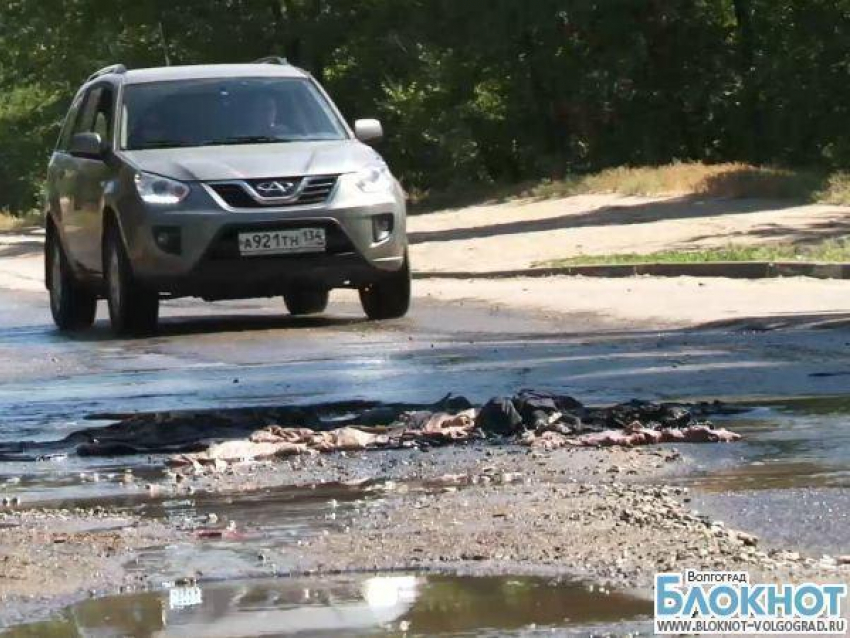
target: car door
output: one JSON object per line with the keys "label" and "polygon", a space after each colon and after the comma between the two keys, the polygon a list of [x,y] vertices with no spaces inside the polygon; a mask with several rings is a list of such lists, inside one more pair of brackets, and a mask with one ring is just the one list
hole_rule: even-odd
{"label": "car door", "polygon": [[76,263],[76,257],[71,245],[71,234],[67,232],[66,222],[69,216],[73,214],[73,195],[76,178],[76,163],[69,150],[70,143],[86,94],[80,91],[75,97],[66,117],[56,148],[51,158],[48,170],[46,190],[51,211],[60,228],[66,252]]}
{"label": "car door", "polygon": [[66,253],[78,269],[92,271],[87,254],[92,240],[88,235],[86,210],[84,205],[87,195],[81,187],[81,177],[83,173],[91,172],[90,164],[98,161],[74,155],[71,151],[71,141],[74,135],[92,130],[101,92],[101,87],[91,87],[84,94],[82,104],[71,133],[68,156],[61,164],[57,177],[59,187],[65,244]]}
{"label": "car door", "polygon": [[[102,271],[101,245],[102,241],[102,226],[105,189],[108,183],[110,169],[104,158],[76,158],[76,179],[74,201],[74,215],[79,233],[77,241],[78,256],[81,266],[90,272],[97,273]],[[94,86],[84,108],[81,132],[93,132],[99,134],[107,147],[112,148],[112,140],[114,104],[114,88],[108,84]]]}

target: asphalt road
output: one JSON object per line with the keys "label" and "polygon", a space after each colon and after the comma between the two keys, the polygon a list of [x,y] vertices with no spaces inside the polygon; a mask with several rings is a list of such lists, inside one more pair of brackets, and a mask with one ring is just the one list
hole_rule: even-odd
{"label": "asphalt road", "polygon": [[54,439],[74,428],[85,414],[246,405],[274,405],[354,398],[432,402],[451,392],[479,401],[525,387],[545,388],[571,394],[586,402],[622,401],[632,398],[655,399],[786,397],[845,393],[850,366],[850,332],[842,328],[826,330],[787,327],[779,330],[755,330],[747,323],[716,329],[669,330],[604,328],[603,318],[582,314],[538,318],[470,304],[439,305],[419,298],[408,318],[376,324],[365,320],[354,297],[341,292],[324,317],[289,318],[280,299],[213,304],[184,300],[166,303],[161,334],[146,339],[118,340],[110,336],[102,303],[98,323],[92,331],[69,337],[56,332],[51,322],[45,293],[0,291],[0,439]]}

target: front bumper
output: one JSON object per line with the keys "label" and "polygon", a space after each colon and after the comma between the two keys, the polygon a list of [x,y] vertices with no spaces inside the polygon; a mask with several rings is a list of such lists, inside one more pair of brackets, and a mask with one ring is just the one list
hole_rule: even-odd
{"label": "front bumper", "polygon": [[[119,206],[119,220],[134,273],[140,280],[158,291],[178,296],[197,296],[209,299],[242,298],[277,295],[294,286],[357,287],[367,285],[402,267],[407,249],[404,194],[397,186],[391,193],[368,195],[347,189],[343,180],[324,204],[302,207],[225,210],[200,183],[194,185],[190,196],[175,209],[148,207],[132,192]],[[324,227],[327,240],[326,253],[242,257],[239,252],[236,235],[241,232],[308,227]],[[388,238],[376,242],[373,224],[375,216],[393,216],[393,230]],[[164,228],[179,236],[178,250],[169,252],[156,242],[154,234]]]}

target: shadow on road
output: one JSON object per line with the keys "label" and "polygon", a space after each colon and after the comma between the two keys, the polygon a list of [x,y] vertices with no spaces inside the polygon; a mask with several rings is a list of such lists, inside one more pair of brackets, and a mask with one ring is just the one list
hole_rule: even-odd
{"label": "shadow on road", "polygon": [[703,323],[688,330],[692,331],[716,329],[734,331],[768,331],[794,329],[845,329],[850,328],[850,313],[836,310],[832,312],[812,313],[779,313],[770,315],[735,318]]}
{"label": "shadow on road", "polygon": [[491,224],[486,226],[429,231],[413,232],[408,235],[411,244],[474,239],[496,236],[574,228],[641,224],[664,221],[756,213],[767,210],[777,210],[799,206],[800,202],[789,200],[739,199],[720,199],[695,196],[684,196],[663,201],[644,204],[611,206],[580,213],[571,213],[557,217]]}
{"label": "shadow on road", "polygon": [[702,242],[722,239],[730,241],[736,238],[744,238],[750,241],[771,241],[790,242],[798,245],[817,244],[826,240],[845,238],[850,232],[850,221],[828,220],[816,223],[808,222],[805,228],[796,228],[792,226],[777,224],[766,224],[758,228],[752,228],[742,232],[699,235],[687,241],[692,242]]}
{"label": "shadow on road", "polygon": [[44,249],[44,245],[42,241],[32,240],[28,240],[0,246],[0,257],[4,258],[36,255],[40,255]]}
{"label": "shadow on road", "polygon": [[[364,317],[327,316],[295,317],[284,314],[280,316],[268,315],[223,314],[199,316],[166,316],[161,319],[157,330],[154,334],[135,337],[137,339],[156,337],[182,336],[276,330],[298,330],[345,327],[361,324],[372,324]],[[134,337],[117,337],[111,332],[108,321],[98,321],[93,328],[83,332],[68,334],[69,338],[80,341],[100,341],[133,339]]]}

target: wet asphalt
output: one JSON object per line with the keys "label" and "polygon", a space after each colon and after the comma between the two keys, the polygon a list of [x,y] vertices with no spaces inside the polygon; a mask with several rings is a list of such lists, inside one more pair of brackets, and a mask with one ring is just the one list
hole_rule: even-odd
{"label": "wet asphalt", "polygon": [[52,327],[44,293],[0,291],[0,441],[12,438],[56,438],[75,427],[86,414],[245,405],[273,405],[357,398],[390,401],[431,402],[451,392],[479,401],[525,387],[543,388],[574,395],[585,403],[643,399],[787,397],[846,393],[850,359],[850,331],[795,328],[761,331],[745,323],[727,328],[659,331],[648,327],[621,328],[593,315],[533,317],[471,304],[441,305],[418,299],[409,318],[381,323],[366,322],[353,297],[333,303],[325,316],[295,319],[287,316],[282,301],[276,299],[212,304],[189,300],[165,302],[161,332],[152,338],[129,340],[111,337],[102,302],[96,327],[87,332],[66,337]]}
{"label": "wet asphalt", "polygon": [[[725,399],[754,405],[811,396],[846,395],[850,360],[850,330],[839,323],[823,330],[808,317],[741,321],[730,325],[677,330],[618,325],[609,318],[583,314],[533,317],[472,303],[445,305],[418,298],[408,318],[380,323],[366,322],[353,295],[337,294],[325,316],[289,318],[280,299],[208,304],[190,299],[164,302],[162,328],[156,336],[140,339],[114,339],[109,331],[102,303],[96,327],[84,333],[62,336],[51,324],[45,293],[0,291],[0,442],[58,440],[75,430],[93,425],[88,415],[158,410],[294,404],[353,399],[431,403],[452,392],[477,402],[528,387],[570,394],[587,403],[610,403],[636,398],[656,400]],[[801,416],[760,415],[767,427],[749,428],[747,444],[718,451],[714,446],[691,448],[698,474],[727,476],[732,468],[750,468],[707,489],[706,504],[734,519],[774,520],[763,514],[772,501],[785,509],[787,489],[816,490],[810,498],[812,518],[823,523],[807,526],[813,546],[850,551],[847,534],[834,532],[830,512],[845,506],[850,443],[842,407],[811,425],[795,428]],[[85,469],[120,469],[128,459],[80,459],[71,454],[59,463],[1,463],[0,480],[22,476],[29,496],[45,501],[56,487],[64,498],[74,495],[74,476]],[[770,463],[789,466],[780,484],[770,483],[754,469],[764,465],[766,448]],[[782,539],[795,534],[794,518],[759,528]],[[776,431],[785,432],[786,442],[775,450],[770,447]],[[723,493],[760,489],[749,496],[724,499]]]}

